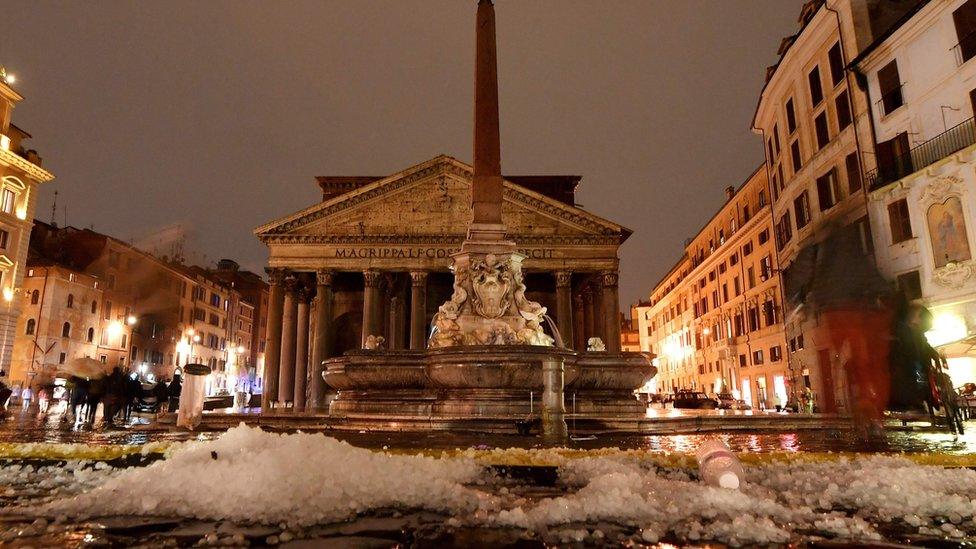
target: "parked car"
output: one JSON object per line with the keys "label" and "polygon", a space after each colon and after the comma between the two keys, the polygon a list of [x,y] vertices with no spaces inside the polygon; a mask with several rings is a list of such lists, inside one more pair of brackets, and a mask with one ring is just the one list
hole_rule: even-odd
{"label": "parked car", "polygon": [[686,409],[716,409],[719,405],[719,400],[708,397],[705,393],[698,391],[679,391],[669,396],[669,403],[673,408]]}

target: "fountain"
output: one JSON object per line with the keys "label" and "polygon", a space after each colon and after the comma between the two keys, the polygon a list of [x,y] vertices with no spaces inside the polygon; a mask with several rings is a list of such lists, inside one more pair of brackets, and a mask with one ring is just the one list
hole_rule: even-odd
{"label": "fountain", "polygon": [[[477,14],[474,167],[472,190],[472,220],[460,251],[452,256],[454,280],[452,297],[437,309],[426,350],[395,350],[367,349],[347,352],[326,362],[325,381],[339,392],[329,407],[331,416],[360,418],[370,426],[420,419],[448,426],[460,420],[509,420],[529,416],[533,395],[544,393],[544,368],[550,380],[558,378],[553,369],[561,365],[565,390],[574,394],[578,414],[596,418],[642,418],[644,410],[632,392],[653,377],[655,370],[645,353],[576,352],[553,344],[561,337],[552,327],[553,337],[545,332],[544,323],[552,324],[545,307],[527,298],[522,269],[523,256],[516,251],[516,243],[507,239],[502,216],[502,195],[494,9],[491,0],[479,0]],[[551,386],[545,397],[554,403]]]}

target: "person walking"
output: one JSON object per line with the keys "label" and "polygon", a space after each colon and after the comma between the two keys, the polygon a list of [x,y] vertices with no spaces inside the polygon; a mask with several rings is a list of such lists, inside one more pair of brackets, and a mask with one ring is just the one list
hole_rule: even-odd
{"label": "person walking", "polygon": [[163,412],[167,409],[168,393],[167,385],[164,379],[160,379],[152,389],[153,396],[155,397],[155,412],[158,414]]}
{"label": "person walking", "polygon": [[[107,378],[100,378],[91,380],[86,399],[86,404],[87,408],[86,415],[86,422],[89,426],[93,426],[98,407],[104,397],[106,389]],[[103,409],[103,416],[106,414]]]}
{"label": "person walking", "polygon": [[168,388],[168,397],[169,401],[168,412],[176,412],[179,406],[180,395],[182,390],[182,383],[180,374],[176,374],[173,379]]}

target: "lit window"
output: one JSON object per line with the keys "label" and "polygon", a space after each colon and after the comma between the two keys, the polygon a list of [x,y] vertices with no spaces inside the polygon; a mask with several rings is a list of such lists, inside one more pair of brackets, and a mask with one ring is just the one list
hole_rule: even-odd
{"label": "lit window", "polygon": [[13,213],[16,200],[16,195],[11,189],[4,188],[0,193],[0,208],[4,213],[11,214]]}

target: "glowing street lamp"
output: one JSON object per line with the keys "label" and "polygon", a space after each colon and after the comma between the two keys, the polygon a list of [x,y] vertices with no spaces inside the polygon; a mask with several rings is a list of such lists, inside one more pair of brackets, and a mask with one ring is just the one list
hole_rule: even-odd
{"label": "glowing street lamp", "polygon": [[129,315],[126,320],[127,324],[131,326],[136,324],[138,319],[135,315]]}

